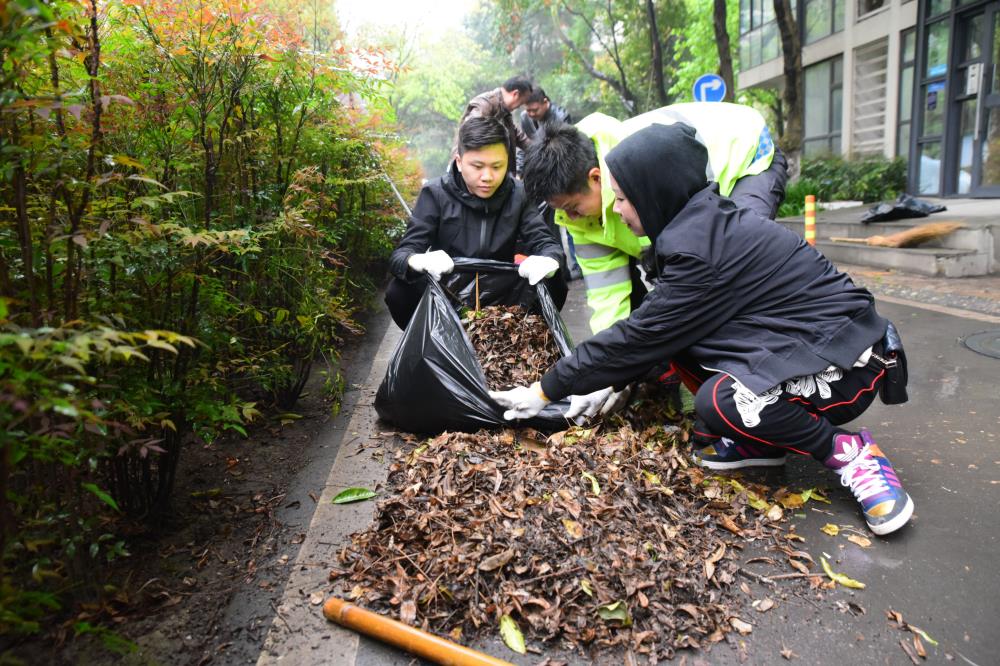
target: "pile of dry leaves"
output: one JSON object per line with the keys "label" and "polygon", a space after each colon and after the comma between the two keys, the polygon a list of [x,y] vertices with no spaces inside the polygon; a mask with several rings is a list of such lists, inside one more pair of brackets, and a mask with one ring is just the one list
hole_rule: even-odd
{"label": "pile of dry leaves", "polygon": [[519,305],[506,306],[491,306],[468,311],[462,322],[476,352],[487,379],[489,390],[504,390],[519,386],[529,385],[540,378],[541,374],[562,357],[547,323],[541,315],[529,313]]}
{"label": "pile of dry leaves", "polygon": [[471,434],[445,433],[411,450],[396,452],[389,480],[389,498],[380,503],[375,526],[357,535],[338,557],[342,568],[330,573],[347,596],[368,607],[464,642],[483,634],[500,634],[514,648],[523,635],[529,643],[557,641],[596,652],[614,647],[667,659],[679,648],[708,646],[734,630],[744,634],[752,630],[734,580],[740,567],[739,550],[755,538],[785,544],[781,513],[752,508],[762,498],[747,486],[713,477],[689,465],[682,431],[667,435],[661,427],[638,432],[624,427],[613,431],[573,428],[546,440],[531,430]]}

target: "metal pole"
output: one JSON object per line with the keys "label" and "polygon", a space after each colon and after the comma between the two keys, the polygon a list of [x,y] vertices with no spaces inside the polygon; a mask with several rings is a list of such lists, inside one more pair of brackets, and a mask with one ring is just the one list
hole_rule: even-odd
{"label": "metal pole", "polygon": [[412,212],[394,183],[385,171],[383,171],[383,175],[389,184],[392,190],[409,218],[412,216]]}

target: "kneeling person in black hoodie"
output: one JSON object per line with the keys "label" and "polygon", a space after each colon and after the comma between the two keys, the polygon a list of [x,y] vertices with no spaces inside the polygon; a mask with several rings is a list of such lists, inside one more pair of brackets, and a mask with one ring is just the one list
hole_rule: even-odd
{"label": "kneeling person in black hoodie", "polygon": [[888,460],[867,430],[849,431],[839,426],[861,415],[880,391],[885,402],[905,401],[905,360],[894,327],[875,310],[873,297],[797,235],[718,194],[718,186],[705,180],[706,151],[688,125],[653,125],[626,138],[605,156],[615,197],[614,209],[636,235],[648,235],[654,245],[657,276],[652,289],[630,316],[584,342],[546,372],[538,384],[490,394],[506,411],[506,419],[529,418],[551,401],[574,394],[569,413],[591,413],[613,387],[622,387],[665,360],[677,360],[701,381],[695,395],[697,462],[714,470],[783,464],[787,451],[809,455],[836,472],[855,497],[872,532],[883,536],[904,526],[913,512],[913,504]]}
{"label": "kneeling person in black hoodie", "polygon": [[[452,162],[446,174],[427,183],[421,190],[405,234],[390,258],[390,270],[394,277],[387,288],[385,298],[392,317],[399,327],[405,329],[424,292],[423,273],[435,280],[454,269],[453,256],[510,261],[514,260],[515,246],[522,247],[531,253],[519,266],[519,274],[533,285],[555,273],[563,256],[560,244],[547,227],[534,206],[527,199],[523,185],[509,174],[506,129],[493,117],[473,117],[465,121],[459,130],[457,158]],[[561,308],[566,299],[566,292],[551,291],[557,307]]]}

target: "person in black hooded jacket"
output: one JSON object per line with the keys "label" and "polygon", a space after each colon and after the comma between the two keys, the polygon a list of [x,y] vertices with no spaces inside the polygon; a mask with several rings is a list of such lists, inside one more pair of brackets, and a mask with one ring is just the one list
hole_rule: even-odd
{"label": "person in black hooded jacket", "polygon": [[648,235],[653,243],[658,276],[651,291],[632,314],[588,340],[546,372],[538,384],[490,394],[507,410],[505,419],[528,418],[549,402],[575,393],[570,411],[589,413],[615,387],[623,387],[666,359],[676,360],[701,382],[695,396],[696,438],[703,446],[695,459],[706,467],[721,469],[783,464],[786,451],[808,454],[840,474],[842,483],[852,490],[872,531],[883,535],[903,527],[912,515],[914,504],[868,431],[850,432],[838,426],[864,413],[886,380],[887,372],[903,360],[892,355],[894,344],[886,342],[891,324],[877,313],[872,296],[791,231],[720,196],[716,184],[705,182],[706,152],[689,126],[655,124],[623,140],[606,158],[615,195],[614,209],[637,235]]}
{"label": "person in black hooded jacket", "polygon": [[[508,173],[507,131],[498,119],[490,116],[474,116],[465,121],[459,130],[458,154],[446,174],[429,182],[422,188],[403,237],[390,257],[390,271],[394,277],[386,288],[385,301],[396,324],[405,330],[424,292],[424,274],[436,280],[454,268],[453,256],[512,262],[515,258],[515,247],[522,248],[531,254],[519,264],[519,274],[533,285],[553,275],[558,269],[563,257],[561,246],[542,220],[536,207],[528,203],[523,185]],[[567,296],[565,283],[549,280],[547,284],[557,308],[561,308]]]}

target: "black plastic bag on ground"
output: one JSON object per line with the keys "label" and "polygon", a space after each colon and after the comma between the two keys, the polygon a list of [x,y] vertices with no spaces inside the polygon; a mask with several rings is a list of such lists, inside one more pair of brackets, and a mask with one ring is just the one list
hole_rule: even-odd
{"label": "black plastic bag on ground", "polygon": [[475,307],[477,291],[480,307],[496,305],[520,305],[543,316],[563,357],[571,353],[572,343],[567,329],[543,282],[533,287],[519,275],[514,264],[489,260],[456,258],[454,272],[444,277],[441,284],[429,279],[423,296],[390,360],[375,400],[376,411],[382,419],[410,432],[434,434],[447,430],[473,432],[480,429],[524,425],[547,431],[563,430],[570,424],[563,415],[569,406],[568,400],[553,402],[534,418],[516,422],[504,421],[502,408],[489,397],[486,378],[456,309],[461,306]]}
{"label": "black plastic bag on ground", "polygon": [[930,214],[946,210],[946,206],[934,204],[905,194],[900,194],[894,203],[880,203],[868,210],[861,218],[862,223],[926,217]]}

